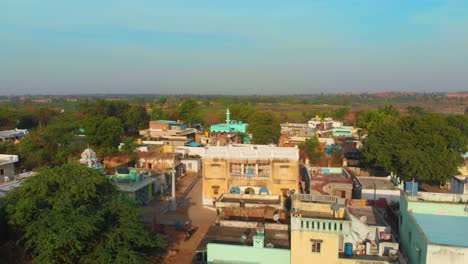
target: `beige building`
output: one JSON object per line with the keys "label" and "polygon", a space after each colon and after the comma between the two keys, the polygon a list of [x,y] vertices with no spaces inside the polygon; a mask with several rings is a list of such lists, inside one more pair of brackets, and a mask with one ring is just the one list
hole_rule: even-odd
{"label": "beige building", "polygon": [[372,207],[366,207],[346,208],[344,204],[346,199],[335,196],[308,194],[295,194],[292,198],[291,227],[291,263],[297,264],[306,263],[336,264],[355,263],[369,264],[388,263],[395,263],[399,256],[395,258],[388,256],[398,248],[398,243],[392,239],[388,240],[380,239],[379,235],[391,233],[387,226]]}
{"label": "beige building", "polygon": [[230,145],[228,146],[212,146],[204,148],[203,159],[203,204],[212,204],[213,200],[218,198],[224,193],[251,194],[262,194],[279,195],[285,197],[289,195],[290,191],[299,189],[299,148],[287,148],[265,145]]}

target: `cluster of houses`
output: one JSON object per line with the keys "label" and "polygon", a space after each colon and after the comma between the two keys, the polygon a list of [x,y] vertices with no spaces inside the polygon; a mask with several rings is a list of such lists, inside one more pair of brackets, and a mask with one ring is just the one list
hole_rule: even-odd
{"label": "cluster of houses", "polygon": [[[248,124],[230,119],[228,108],[225,123],[211,125],[209,131],[201,132],[201,127],[189,128],[180,121],[158,120],[149,122],[149,128],[141,131],[137,144],[137,159],[134,167],[120,166],[111,177],[123,196],[139,205],[144,205],[156,197],[168,195],[170,187],[174,187],[175,180],[191,173],[200,175],[202,183],[202,204],[217,210],[216,222],[211,226],[198,246],[195,262],[200,263],[383,263],[468,263],[468,176],[453,176],[450,183],[451,193],[420,192],[416,182],[403,182],[395,175],[377,177],[355,167],[358,158],[353,156],[361,146],[358,130],[328,118],[315,117],[305,124],[281,124],[282,136],[278,145],[250,145],[251,135],[247,132]],[[338,147],[349,157],[340,167],[322,167],[308,164],[300,159],[299,145],[312,137],[317,137],[324,152],[328,154],[331,149]],[[21,184],[14,173],[14,164],[19,158],[13,155],[0,155],[0,174],[5,181],[0,187],[0,195]],[[92,149],[88,148],[82,152],[79,162],[104,174],[103,167]]]}

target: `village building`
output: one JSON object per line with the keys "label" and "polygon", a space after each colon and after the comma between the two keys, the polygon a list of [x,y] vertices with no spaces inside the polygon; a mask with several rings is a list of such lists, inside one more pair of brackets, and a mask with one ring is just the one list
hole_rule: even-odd
{"label": "village building", "polygon": [[157,152],[137,152],[138,158],[137,164],[136,168],[140,171],[155,173],[160,173],[169,172],[174,168],[175,176],[177,177],[185,173],[183,165],[181,161],[183,154],[175,152],[171,153]]}
{"label": "village building", "polygon": [[[211,139],[209,140],[211,144],[216,145],[223,146],[229,144],[242,143],[246,143],[246,144],[250,143],[250,137],[247,133],[248,124],[243,122],[234,120],[230,120],[230,112],[228,107],[226,113],[226,119],[225,123],[221,123],[215,124],[210,126],[210,133]],[[208,143],[207,139],[201,139],[204,140],[200,143]]]}
{"label": "village building", "polygon": [[344,205],[345,199],[334,196],[330,196],[310,194],[294,194],[292,198],[291,227],[291,263],[324,263],[328,264],[363,263],[395,263],[399,259],[398,248],[398,243],[389,235],[391,231],[389,227],[372,207],[364,207],[348,208]]}
{"label": "village building", "polygon": [[157,179],[150,177],[149,173],[139,173],[134,169],[130,170],[126,167],[116,168],[116,173],[109,177],[113,180],[122,196],[130,201],[134,202],[138,205],[144,205],[148,203],[153,197],[155,191],[153,186]]}
{"label": "village building", "polygon": [[353,183],[351,177],[347,171],[340,167],[314,167],[306,166],[307,176],[304,180],[304,186],[306,186],[306,190],[313,194],[330,195],[334,195],[339,197],[348,199],[352,198]]}
{"label": "village building", "polygon": [[266,145],[230,145],[228,146],[213,146],[205,147],[203,153],[199,156],[203,156],[203,204],[210,204],[224,193],[255,194],[264,194],[279,195],[282,197],[287,197],[291,191],[299,189],[299,152],[298,148],[294,148],[278,147]]}
{"label": "village building", "polygon": [[18,155],[17,155],[0,154],[0,181],[3,182],[7,182],[13,180],[14,180],[15,170],[15,166],[14,164],[19,161]]}
{"label": "village building", "polygon": [[408,257],[408,263],[434,264],[439,263],[444,263],[457,264],[468,263],[468,224],[468,195],[464,194],[435,193],[427,192],[419,192],[411,189],[402,193],[400,199],[400,211],[401,213],[399,221],[400,245],[402,250]]}
{"label": "village building", "polygon": [[385,199],[387,203],[396,203],[400,201],[400,196],[401,190],[403,186],[402,182],[398,179],[390,176],[386,177],[360,176],[353,178],[353,198],[360,199],[370,200],[374,200]]}

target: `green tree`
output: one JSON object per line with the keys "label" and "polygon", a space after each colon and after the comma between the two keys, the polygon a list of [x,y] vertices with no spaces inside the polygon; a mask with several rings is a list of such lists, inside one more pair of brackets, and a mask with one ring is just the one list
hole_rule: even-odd
{"label": "green tree", "polygon": [[147,127],[148,127],[149,117],[148,113],[146,111],[145,107],[140,105],[133,105],[126,111],[125,116],[125,120],[124,127],[127,134],[138,134],[139,130],[143,129]]}
{"label": "green tree", "polygon": [[199,110],[199,106],[196,100],[192,98],[186,98],[182,103],[178,109],[178,116],[187,124],[191,127],[193,123],[199,120],[198,116]]}
{"label": "green tree", "polygon": [[377,127],[381,125],[385,122],[399,117],[399,111],[391,105],[385,105],[387,106],[377,108],[379,110],[370,110],[363,112],[359,114],[356,120],[356,125],[359,127],[364,129],[368,131],[375,127]]}
{"label": "green tree", "polygon": [[71,156],[76,156],[79,151],[83,147],[83,143],[80,138],[75,136],[75,132],[79,129],[79,124],[75,119],[74,115],[61,115],[53,118],[49,121],[49,125],[35,128],[29,132],[27,137],[18,145],[18,149],[20,156],[20,162],[23,167],[28,170],[38,167],[49,165],[53,166],[66,163]]}
{"label": "green tree", "polygon": [[249,121],[248,131],[253,134],[252,142],[256,144],[270,144],[272,143],[277,144],[281,134],[281,127],[279,123],[275,118],[273,114],[269,112],[257,112],[252,115]]}
{"label": "green tree", "polygon": [[97,172],[82,165],[67,164],[60,167],[42,169],[35,176],[25,180],[21,186],[8,193],[4,200],[4,206],[10,220],[10,224],[24,233],[24,246],[32,258],[34,263],[141,263],[148,260],[147,250],[165,247],[165,242],[160,236],[152,236],[145,231],[139,220],[140,210],[134,205],[119,197],[111,181]]}
{"label": "green tree", "polygon": [[128,137],[123,140],[123,144],[120,150],[123,153],[127,155],[130,159],[131,160],[129,162],[132,167],[135,164],[138,158],[138,156],[136,152],[137,144],[134,138],[132,137]]}
{"label": "green tree", "polygon": [[234,104],[229,106],[232,121],[233,120],[247,122],[255,112],[256,112],[255,107],[249,105],[239,104]]}
{"label": "green tree", "polygon": [[308,139],[303,143],[299,146],[300,149],[309,160],[311,164],[316,164],[320,163],[321,157],[323,157],[323,153],[321,149],[320,142],[319,144],[318,138],[314,137]]}
{"label": "green tree", "polygon": [[85,120],[85,129],[86,137],[91,145],[95,146],[102,149],[107,155],[115,151],[120,142],[121,135],[123,134],[123,127],[121,121],[117,118],[112,116],[105,119],[99,118],[101,117]]}
{"label": "green tree", "polygon": [[385,170],[394,172],[405,180],[410,180],[414,177],[421,181],[432,183],[444,183],[451,176],[457,174],[457,167],[462,164],[463,160],[461,154],[466,152],[468,143],[467,139],[460,130],[449,125],[447,119],[442,116],[434,114],[428,114],[424,115],[413,115],[407,116],[397,119],[389,119],[382,124],[369,130],[369,135],[364,142],[363,153],[364,160],[370,165],[384,168]]}

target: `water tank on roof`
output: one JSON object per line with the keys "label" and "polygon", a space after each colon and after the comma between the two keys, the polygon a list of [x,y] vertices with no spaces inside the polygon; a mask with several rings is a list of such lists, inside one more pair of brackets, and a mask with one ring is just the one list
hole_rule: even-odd
{"label": "water tank on roof", "polygon": [[353,244],[348,242],[349,243],[345,243],[345,256],[347,257],[351,257],[353,254]]}
{"label": "water tank on roof", "polygon": [[407,195],[411,195],[416,196],[418,193],[418,182],[414,182],[410,181],[412,182],[406,182],[405,185],[405,191]]}

